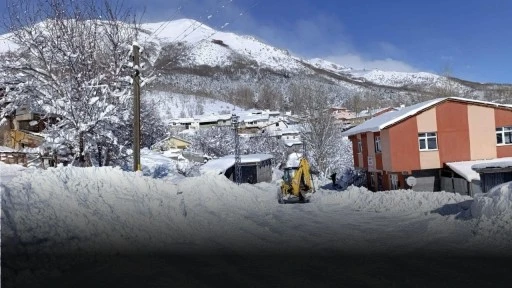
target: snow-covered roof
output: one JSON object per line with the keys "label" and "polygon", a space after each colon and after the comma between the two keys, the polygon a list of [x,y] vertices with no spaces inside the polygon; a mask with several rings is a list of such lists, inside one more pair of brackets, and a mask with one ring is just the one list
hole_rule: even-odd
{"label": "snow-covered roof", "polygon": [[449,97],[445,98],[439,98],[423,102],[410,106],[399,109],[401,110],[387,112],[370,119],[359,125],[344,132],[343,131],[343,136],[349,136],[366,132],[377,132],[419,113],[444,101],[452,100],[484,105],[490,105],[498,107],[503,107],[508,109],[511,107],[506,105],[490,102],[469,99],[456,97]]}
{"label": "snow-covered roof", "polygon": [[4,146],[0,146],[0,152],[16,152],[16,150],[9,147]]}
{"label": "snow-covered roof", "polygon": [[248,122],[262,120],[268,120],[269,118],[269,114],[257,114],[253,115],[240,115],[240,122]]}
{"label": "snow-covered roof", "polygon": [[473,169],[478,169],[478,167],[494,167],[498,165],[503,165],[507,163],[509,166],[504,167],[512,167],[512,157],[507,158],[502,158],[483,160],[463,161],[446,163],[446,165],[469,182],[476,180],[480,180],[480,174]]}
{"label": "snow-covered roof", "polygon": [[476,164],[472,166],[473,171],[474,170],[486,169],[497,168],[512,168],[512,157],[507,157],[509,158],[502,158],[494,159],[497,161],[492,161]]}
{"label": "snow-covered roof", "polygon": [[398,110],[398,108],[389,107],[385,107],[383,108],[379,108],[373,109],[367,110],[369,109],[363,110],[355,115],[355,118],[371,116],[372,115],[378,114],[388,109],[393,109]]}
{"label": "snow-covered roof", "polygon": [[[208,162],[201,166],[200,170],[204,172],[207,171],[215,171],[220,174],[224,172],[235,164],[235,155],[228,155],[223,157],[216,159],[209,160]],[[245,155],[241,155],[241,163],[251,163],[260,162],[274,158],[274,156],[270,154],[249,154]]]}
{"label": "snow-covered roof", "polygon": [[302,141],[295,139],[284,139],[283,142],[286,146],[290,147],[296,145],[302,145],[303,143]]}
{"label": "snow-covered roof", "polygon": [[225,120],[223,121],[230,120],[232,116],[231,114],[222,114],[220,115],[212,115],[198,116],[198,117],[194,119],[200,123],[205,122],[215,122],[221,120]]}
{"label": "snow-covered roof", "polygon": [[190,123],[195,122],[195,119],[193,118],[173,118],[175,119],[170,119],[169,122],[174,123]]}

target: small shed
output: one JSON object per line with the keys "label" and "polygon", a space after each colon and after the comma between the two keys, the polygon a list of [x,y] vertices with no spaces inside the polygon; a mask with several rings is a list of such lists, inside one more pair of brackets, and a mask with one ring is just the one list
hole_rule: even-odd
{"label": "small shed", "polygon": [[[273,155],[269,154],[249,154],[247,155],[241,155],[241,165],[242,183],[248,183],[252,184],[262,182],[272,182],[272,167]],[[214,171],[220,174],[224,174],[229,179],[233,181],[235,180],[234,176],[235,172],[235,155],[229,155],[217,159],[213,159],[204,164],[200,169],[201,172]]]}
{"label": "small shed", "polygon": [[451,176],[447,175],[447,171],[445,170],[441,172],[441,189],[448,192],[457,192],[464,195],[474,196],[475,194],[488,192],[491,188],[499,184],[512,180],[512,157],[504,158],[466,161],[446,163],[446,166],[453,172]]}
{"label": "small shed", "polygon": [[512,157],[504,158],[496,159],[496,161],[490,162],[486,162],[478,164],[473,165],[471,168],[479,174],[480,178],[480,184],[482,192],[486,193],[494,187],[501,184],[512,181]]}

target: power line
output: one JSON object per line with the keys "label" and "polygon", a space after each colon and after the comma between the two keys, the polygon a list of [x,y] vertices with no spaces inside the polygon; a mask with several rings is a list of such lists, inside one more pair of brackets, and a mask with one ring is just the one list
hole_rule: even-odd
{"label": "power line", "polygon": [[[181,40],[182,41],[184,40],[190,35],[202,26],[205,25],[201,22],[198,23],[200,24],[196,27],[190,32],[184,36]],[[195,25],[195,23],[192,23],[187,29],[183,30],[172,42],[178,41],[176,40],[182,35],[191,27]],[[225,1],[225,5],[224,3],[221,8],[223,8],[227,5],[233,2],[230,0],[226,2]],[[218,13],[221,10],[217,10],[217,15]],[[210,18],[209,16],[214,15],[212,14],[211,14],[207,17]]]}
{"label": "power line", "polygon": [[[195,48],[203,42],[208,40],[219,32],[221,31],[219,30],[215,30],[215,32],[214,32],[207,37],[199,41],[197,41],[194,45],[185,51],[175,57],[179,57],[185,54],[186,52],[191,50]],[[240,17],[244,15],[251,9],[257,6],[261,1],[262,0],[258,0],[237,15]],[[233,23],[239,18],[232,18],[233,20],[229,22],[225,22],[229,24]],[[173,63],[171,62],[161,67],[162,68],[163,68]],[[222,29],[226,27],[228,25],[224,24],[220,29]],[[203,25],[202,22],[201,25]]]}
{"label": "power line", "polygon": [[[238,14],[238,16],[242,16],[251,9],[258,5],[261,1],[262,0],[258,0],[260,1],[256,1],[253,5],[251,5],[247,8]],[[208,40],[220,31],[221,30],[215,30],[215,32],[210,35],[206,38],[199,41],[194,45],[193,45],[191,49],[195,48],[200,42]],[[232,21],[228,22],[227,22],[221,27],[218,29],[224,29],[228,25],[234,23],[237,18],[232,18]]]}
{"label": "power line", "polygon": [[187,1],[185,0],[183,2],[183,0],[178,3],[178,6],[173,13],[168,21],[164,21],[150,36],[150,37],[154,35],[156,36],[154,37],[158,36],[158,34],[166,28],[168,24],[169,23],[174,20],[174,18],[178,12],[182,7],[182,3]]}
{"label": "power line", "polygon": [[163,21],[158,28],[153,31],[146,39],[149,40],[153,37],[155,37],[164,30],[171,21],[175,20],[174,18],[177,14],[179,10],[181,10],[183,2],[185,2],[188,0],[181,0],[178,4],[177,8],[174,10],[171,16],[168,21]]}

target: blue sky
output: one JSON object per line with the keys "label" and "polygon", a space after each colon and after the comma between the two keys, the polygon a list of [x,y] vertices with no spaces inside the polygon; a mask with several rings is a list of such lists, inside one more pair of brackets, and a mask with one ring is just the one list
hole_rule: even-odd
{"label": "blue sky", "polygon": [[[124,0],[126,6],[141,9],[145,6],[144,22],[156,22],[185,17],[195,19],[217,29],[225,23],[231,22],[224,30],[255,36],[265,42],[284,49],[302,57],[313,58],[317,57],[355,68],[374,68],[397,71],[425,71],[439,73],[447,71],[452,75],[469,80],[483,82],[512,83],[512,1],[506,0],[389,0],[340,0],[336,1],[308,0],[152,0],[146,1]],[[213,14],[211,20],[206,17]]]}

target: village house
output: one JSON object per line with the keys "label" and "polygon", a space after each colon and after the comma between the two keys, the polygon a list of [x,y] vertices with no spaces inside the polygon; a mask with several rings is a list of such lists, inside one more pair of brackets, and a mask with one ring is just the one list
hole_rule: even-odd
{"label": "village house", "polygon": [[164,139],[153,145],[152,150],[154,150],[167,151],[171,149],[182,150],[187,149],[193,143],[189,141],[175,136],[171,136]]}
{"label": "village house", "polygon": [[44,139],[44,138],[40,133],[45,129],[48,122],[52,123],[56,123],[56,117],[46,117],[42,113],[38,113],[25,108],[20,108],[15,111],[15,113],[0,120],[0,146],[10,147],[17,150],[25,148],[34,148],[40,146]]}
{"label": "village house", "polygon": [[335,124],[340,125],[343,127],[352,126],[353,120],[356,116],[356,113],[346,108],[342,107],[332,107],[327,110],[331,114],[334,119]]}
{"label": "village house", "polygon": [[[343,133],[352,141],[354,164],[356,168],[366,171],[369,189],[376,191],[412,188],[418,191],[440,191],[445,185],[442,181],[452,181],[453,176],[449,177],[446,173],[455,172],[448,164],[457,162],[500,158],[512,156],[512,106],[454,97],[435,99],[379,115]],[[409,182],[412,186],[406,183],[408,178],[415,180]]]}

